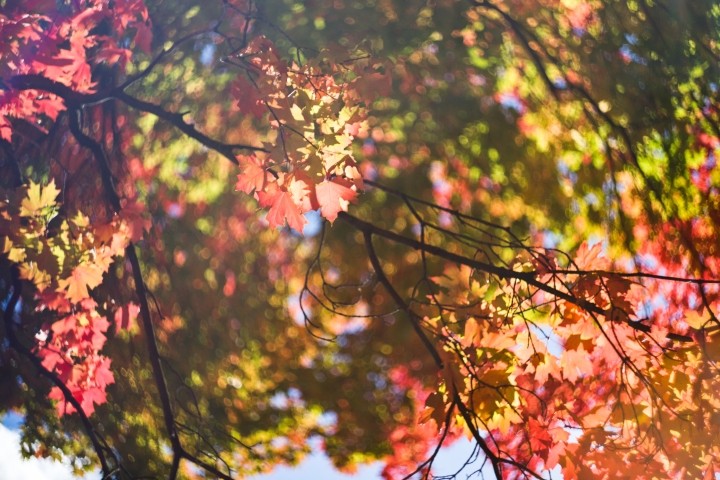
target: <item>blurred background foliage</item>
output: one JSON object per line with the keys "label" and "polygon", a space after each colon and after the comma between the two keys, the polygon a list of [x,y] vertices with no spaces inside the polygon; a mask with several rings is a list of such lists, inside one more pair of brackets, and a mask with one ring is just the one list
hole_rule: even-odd
{"label": "blurred background foliage", "polygon": [[[510,233],[567,250],[593,235],[630,255],[638,248],[632,228],[640,218],[649,224],[717,214],[716,188],[720,181],[702,139],[717,138],[718,19],[720,8],[713,2],[499,0],[490,2],[404,0],[316,1],[267,0],[259,3],[249,35],[267,35],[288,58],[310,58],[335,45],[388,61],[393,92],[373,103],[367,129],[357,147],[364,176],[402,192],[508,226]],[[341,223],[322,226],[316,216],[303,237],[292,231],[269,231],[254,200],[232,190],[237,167],[151,115],[106,103],[90,112],[117,125],[112,162],[123,196],[139,198],[152,225],[140,245],[145,279],[151,292],[162,357],[184,445],[203,459],[218,459],[245,474],[267,470],[279,463],[295,464],[310,450],[309,438],[318,438],[338,468],[385,457],[391,450],[390,431],[413,420],[413,390],[396,385],[390,374],[400,365],[431,386],[436,381],[432,363],[407,322],[394,320],[395,306],[370,272],[360,234]],[[269,134],[263,122],[240,113],[228,90],[239,69],[231,62],[244,34],[243,2],[148,0],[156,52],[192,32],[207,32],[185,39],[127,92],[185,115],[201,132],[229,143],[260,144]],[[168,468],[168,449],[141,333],[136,327],[133,335],[118,332],[106,347],[116,373],[107,402],[96,410],[97,428],[120,453],[130,475],[159,475]],[[26,365],[4,362],[0,372],[2,408],[22,410],[27,452],[42,448],[80,455],[87,447],[74,417],[55,418],[44,387]],[[82,205],[89,188],[99,188],[92,169],[79,160],[86,154],[52,131],[36,145],[21,145],[23,174],[29,178],[66,177],[65,202]],[[416,234],[417,224],[404,199],[371,186],[351,212],[398,233]],[[402,292],[419,299],[423,291],[416,278],[443,272],[437,263],[423,265],[418,253],[394,244],[377,242],[385,270]],[[96,296],[131,301],[129,274],[121,263]],[[142,70],[153,59],[138,52],[129,72]],[[335,308],[334,314],[309,298],[313,291]],[[117,82],[112,70],[97,73],[99,81]],[[442,213],[429,209],[422,211],[442,225]],[[513,250],[500,251],[502,261],[511,261]],[[1,284],[9,285],[4,259]],[[32,297],[23,306],[31,311]]]}

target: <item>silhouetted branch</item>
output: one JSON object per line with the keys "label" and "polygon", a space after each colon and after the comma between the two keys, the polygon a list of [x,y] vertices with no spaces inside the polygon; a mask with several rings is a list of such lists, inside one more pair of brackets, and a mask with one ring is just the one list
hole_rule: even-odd
{"label": "silhouetted branch", "polygon": [[18,90],[39,90],[54,94],[62,98],[68,108],[72,110],[116,99],[137,110],[152,114],[173,125],[183,133],[197,141],[206,147],[223,155],[234,164],[238,164],[235,154],[236,150],[267,151],[265,148],[242,144],[226,144],[210,137],[199,131],[191,124],[185,121],[182,114],[168,111],[157,105],[134,97],[128,94],[121,88],[115,88],[106,92],[98,92],[87,94],[77,92],[65,85],[40,75],[18,75],[8,79],[7,84],[11,87]]}
{"label": "silhouetted branch", "polygon": [[190,137],[196,140],[209,149],[216,151],[224,156],[233,163],[237,165],[239,163],[234,152],[237,150],[245,150],[266,152],[267,150],[261,147],[257,147],[243,144],[226,144],[211,138],[199,131],[191,124],[187,123],[184,119],[182,114],[170,112],[155,104],[138,99],[127,94],[124,91],[114,92],[113,97],[119,100],[134,109],[153,114],[159,118],[168,122]]}

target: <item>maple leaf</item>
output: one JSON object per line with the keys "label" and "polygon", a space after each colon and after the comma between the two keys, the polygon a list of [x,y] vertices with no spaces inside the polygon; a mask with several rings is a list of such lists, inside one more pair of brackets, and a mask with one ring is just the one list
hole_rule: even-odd
{"label": "maple leaf", "polygon": [[312,202],[310,198],[312,193],[312,181],[306,176],[300,173],[296,173],[290,180],[287,185],[288,192],[290,193],[294,203],[299,206],[300,210],[304,212],[312,209]]}
{"label": "maple leaf", "polygon": [[544,354],[544,360],[539,363],[535,366],[534,373],[535,380],[540,384],[546,383],[551,376],[559,378],[557,362],[555,358],[548,354]]}
{"label": "maple leaf", "polygon": [[302,232],[303,226],[307,222],[305,218],[301,213],[297,205],[293,202],[291,194],[284,190],[279,190],[274,194],[268,194],[264,192],[258,192],[262,203],[272,205],[266,216],[266,219],[271,227],[280,227],[284,226],[286,221],[289,226],[298,232]]}
{"label": "maple leaf", "polygon": [[73,269],[70,276],[64,279],[57,280],[59,287],[58,291],[65,291],[68,299],[73,303],[77,303],[89,296],[89,290],[97,286],[102,282],[103,270],[97,265],[90,263],[86,263],[77,266]]}
{"label": "maple leaf", "polygon": [[290,108],[290,113],[292,117],[295,121],[302,122],[306,121],[306,120],[302,112],[302,108],[297,105],[298,104],[293,104]]}
{"label": "maple leaf", "polygon": [[578,476],[577,470],[573,462],[566,457],[565,460],[565,465],[562,470],[564,480],[577,480]]}
{"label": "maple leaf", "polygon": [[[79,400],[84,413],[89,416],[93,414],[95,409],[95,404],[102,404],[106,402],[107,398],[105,390],[98,387],[93,387],[81,392],[75,397]],[[73,411],[67,413],[74,413],[74,408]]]}
{"label": "maple leaf", "polygon": [[241,165],[243,170],[241,174],[237,175],[237,182],[235,187],[236,191],[241,191],[247,194],[251,194],[256,191],[258,192],[263,190],[267,182],[268,173],[264,167],[264,161],[253,154],[248,156],[237,156],[238,160]]}
{"label": "maple leaf", "polygon": [[609,266],[609,262],[607,258],[605,258],[602,243],[598,242],[589,247],[587,242],[584,242],[578,250],[575,257],[574,262],[579,270],[599,270],[607,268]]}
{"label": "maple leaf", "polygon": [[703,480],[715,480],[717,476],[715,466],[714,468],[714,463],[711,462],[707,468],[707,469],[703,477]]}
{"label": "maple leaf", "polygon": [[149,20],[146,22],[140,22],[135,25],[136,33],[134,39],[135,45],[145,53],[150,54],[152,49],[151,50],[152,40],[152,29]]}
{"label": "maple leaf", "polygon": [[57,387],[53,387],[50,392],[48,396],[51,400],[57,401],[56,410],[58,417],[62,417],[66,414],[73,414],[76,410],[70,403],[66,402],[65,397],[62,391]]}
{"label": "maple leaf", "polygon": [[72,314],[60,319],[53,323],[51,329],[55,338],[62,336],[70,335],[74,335],[77,328],[78,323],[78,315]]}
{"label": "maple leaf", "polygon": [[[114,376],[110,367],[112,360],[104,356],[98,356],[97,361],[96,359],[93,375],[93,380],[99,387],[104,389],[106,386],[115,382]],[[103,402],[95,402],[99,404]]]}
{"label": "maple leaf", "polygon": [[685,321],[691,328],[696,329],[700,329],[708,325],[711,320],[709,315],[705,314],[701,314],[694,310],[688,310],[685,317]]}
{"label": "maple leaf", "polygon": [[89,342],[91,347],[95,352],[101,350],[107,339],[104,332],[106,332],[110,324],[105,317],[96,314],[91,316],[92,322],[87,328],[92,331]]}
{"label": "maple leaf", "polygon": [[37,216],[47,209],[56,205],[55,201],[61,191],[55,185],[52,179],[45,187],[31,181],[28,187],[26,197],[22,200],[20,210],[20,216],[25,217],[33,217]]}
{"label": "maple leaf", "polygon": [[546,449],[551,445],[552,441],[547,428],[534,418],[529,418],[527,425],[528,435],[530,439],[531,448],[535,451],[541,451]]}
{"label": "maple leaf", "polygon": [[316,196],[322,215],[332,223],[341,211],[347,211],[348,204],[356,199],[358,193],[349,187],[350,183],[344,180],[338,178],[328,181],[326,180],[316,186]]}
{"label": "maple leaf", "polygon": [[360,98],[362,98],[366,101],[371,101],[379,96],[387,96],[391,93],[392,87],[392,78],[390,72],[390,65],[377,64],[366,68],[356,80],[353,86]]}
{"label": "maple leaf", "polygon": [[423,424],[431,420],[434,420],[438,428],[442,426],[444,422],[446,407],[442,394],[433,391],[427,398],[425,404],[425,408],[418,417],[418,423]]}
{"label": "maple leaf", "polygon": [[40,351],[40,356],[42,356],[42,360],[41,362],[44,368],[51,371],[55,370],[57,365],[65,362],[65,358],[62,354],[57,352],[53,349],[45,348]]}
{"label": "maple leaf", "polygon": [[37,296],[41,303],[48,308],[61,313],[69,313],[72,308],[72,304],[69,302],[64,294],[45,289],[44,291],[38,293]]}
{"label": "maple leaf", "polygon": [[4,115],[0,114],[0,138],[8,142],[12,142],[12,125],[7,119]]}
{"label": "maple leaf", "polygon": [[106,47],[99,51],[96,56],[96,61],[103,61],[110,65],[119,65],[123,71],[131,58],[131,53],[128,49],[120,48],[114,48]]}
{"label": "maple leaf", "polygon": [[575,383],[580,376],[593,371],[593,364],[588,352],[585,351],[581,344],[576,350],[567,350],[563,353],[561,363],[564,378],[571,382]]}

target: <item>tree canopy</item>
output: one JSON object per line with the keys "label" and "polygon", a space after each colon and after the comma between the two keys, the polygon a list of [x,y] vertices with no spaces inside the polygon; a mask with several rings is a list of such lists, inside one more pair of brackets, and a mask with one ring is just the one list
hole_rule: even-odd
{"label": "tree canopy", "polygon": [[263,0],[1,0],[0,13],[0,411],[21,413],[24,455],[72,457],[78,472],[99,467],[104,478],[240,478],[284,464],[296,464],[317,445],[345,472],[365,462],[382,461],[385,479],[431,478],[439,449],[464,436],[476,446],[467,464],[499,479],[564,478],[714,478],[720,471],[720,319],[719,189],[720,111],[720,8],[714,1],[624,0]]}

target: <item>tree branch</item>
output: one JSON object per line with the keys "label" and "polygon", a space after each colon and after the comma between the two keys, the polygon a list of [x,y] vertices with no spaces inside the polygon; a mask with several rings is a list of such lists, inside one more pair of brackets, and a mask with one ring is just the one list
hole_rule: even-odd
{"label": "tree branch", "polygon": [[365,245],[372,265],[378,277],[378,278],[400,309],[406,313],[414,330],[432,357],[439,370],[443,368],[443,364],[442,360],[434,346],[420,325],[418,316],[412,310],[395,289],[385,274],[372,244],[372,233],[364,230]]}
{"label": "tree branch", "polygon": [[69,110],[76,109],[116,99],[137,110],[152,114],[168,122],[177,128],[183,133],[197,141],[206,147],[219,153],[235,164],[239,164],[234,154],[235,150],[243,150],[267,152],[265,148],[242,144],[226,144],[210,137],[199,131],[191,124],[185,122],[182,114],[167,111],[158,105],[144,101],[129,95],[120,86],[106,92],[97,92],[89,94],[80,93],[63,84],[39,75],[28,74],[11,77],[6,81],[7,85],[17,90],[41,90],[55,95],[62,98]]}
{"label": "tree branch", "polygon": [[[465,265],[503,279],[514,279],[522,281],[544,292],[573,304],[590,313],[607,318],[614,322],[611,317],[612,310],[605,310],[597,305],[585,300],[580,299],[537,280],[538,272],[533,271],[527,272],[517,271],[485,262],[455,254],[442,248],[419,241],[382,228],[353,216],[345,212],[340,212],[339,218],[362,232],[377,235],[400,244],[405,245],[416,250],[423,251],[457,264]],[[623,320],[625,324],[636,330],[646,333],[650,333],[650,326],[628,320]],[[667,338],[682,342],[694,342],[691,336],[669,333]],[[577,274],[583,272],[573,272]]]}
{"label": "tree branch", "polygon": [[265,148],[241,144],[226,144],[211,138],[199,131],[191,124],[185,122],[182,114],[170,112],[155,104],[138,99],[129,95],[122,91],[118,91],[113,94],[113,96],[127,105],[135,109],[152,114],[168,122],[190,137],[196,140],[206,147],[219,153],[224,156],[234,164],[238,165],[239,163],[235,156],[235,150],[243,149],[245,150],[267,152]]}

